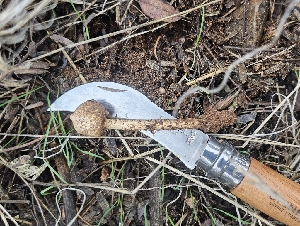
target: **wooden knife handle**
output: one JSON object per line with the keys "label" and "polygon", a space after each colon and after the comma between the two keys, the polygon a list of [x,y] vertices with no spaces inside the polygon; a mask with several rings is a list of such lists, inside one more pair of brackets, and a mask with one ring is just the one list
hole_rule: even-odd
{"label": "wooden knife handle", "polygon": [[277,220],[287,225],[296,226],[300,226],[300,185],[278,173],[255,159],[251,158],[251,163],[249,169],[244,178],[238,186],[230,191],[233,194],[242,200],[246,202],[255,208]]}

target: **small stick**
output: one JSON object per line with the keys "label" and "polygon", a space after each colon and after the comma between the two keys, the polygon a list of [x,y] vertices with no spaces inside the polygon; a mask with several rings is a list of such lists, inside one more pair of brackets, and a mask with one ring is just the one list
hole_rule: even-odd
{"label": "small stick", "polygon": [[[63,190],[62,192],[63,206],[65,214],[65,220],[67,225],[71,222],[76,215],[77,211],[76,210],[76,204],[75,195],[74,191],[67,190]],[[62,176],[61,177],[69,183],[71,183],[71,179],[70,170],[62,154],[55,156],[55,161],[57,168],[58,173]],[[76,219],[72,224],[72,226],[78,226],[78,220]]]}
{"label": "small stick", "polygon": [[129,130],[147,130],[151,131],[160,130],[192,129],[199,129],[205,132],[217,132],[222,128],[231,125],[236,119],[235,113],[228,111],[219,111],[215,109],[210,109],[209,113],[201,115],[201,117],[196,119],[192,118],[184,119],[152,119],[148,120],[136,119],[129,119],[107,118],[108,112],[103,105],[94,100],[89,100],[78,106],[74,113],[69,116],[72,121],[75,129],[79,133],[88,136],[93,136],[97,137],[102,135],[106,129]]}

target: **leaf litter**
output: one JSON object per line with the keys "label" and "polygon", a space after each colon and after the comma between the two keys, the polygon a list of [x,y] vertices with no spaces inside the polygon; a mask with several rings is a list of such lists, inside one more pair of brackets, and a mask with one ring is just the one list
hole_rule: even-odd
{"label": "leaf litter", "polygon": [[[45,135],[40,133],[47,130],[50,115],[46,111],[48,93],[52,101],[71,88],[82,84],[78,76],[79,72],[89,81],[113,81],[128,85],[140,91],[165,110],[171,112],[180,96],[190,87],[189,83],[210,88],[218,86],[222,80],[223,72],[233,61],[259,45],[267,43],[274,35],[285,6],[265,1],[249,1],[248,5],[240,1],[215,2],[205,7],[205,20],[200,42],[195,50],[194,43],[198,35],[201,22],[201,9],[183,17],[178,16],[163,20],[171,24],[166,25],[162,22],[129,33],[125,31],[107,38],[105,35],[169,16],[200,6],[203,1],[172,1],[166,2],[157,0],[145,1],[123,1],[114,6],[112,2],[74,3],[81,17],[69,3],[53,1],[24,1],[26,9],[7,15],[8,9],[20,1],[2,1],[1,18],[12,18],[1,25],[0,92],[1,104],[13,99],[9,107],[3,106],[0,113],[2,141],[0,149],[13,148],[1,154],[1,179],[0,189],[9,201],[26,201],[26,209],[18,205],[5,204],[6,210],[18,220],[46,225],[55,225],[58,212],[54,200],[58,190],[64,187],[55,173],[57,166],[53,159],[48,160],[50,165],[39,174],[31,174],[44,164],[41,158],[28,162],[22,161],[34,155],[36,147],[52,148],[49,141],[36,145],[34,136]],[[168,211],[162,216],[173,221],[191,225],[209,222],[212,215],[221,224],[237,225],[237,221],[218,211],[207,212],[202,204],[236,215],[235,205],[224,204],[224,200],[204,189],[199,190],[193,183],[168,170],[152,178],[161,181],[160,197],[151,192],[151,183],[146,181],[135,195],[121,195],[122,189],[134,189],[150,174],[149,161],[144,158],[135,159],[131,156],[147,153],[157,159],[167,158],[167,153],[160,146],[159,153],[153,152],[158,145],[139,134],[125,130],[120,134],[110,130],[105,134],[110,141],[106,143],[101,139],[72,138],[64,148],[64,158],[72,163],[70,168],[66,168],[71,177],[71,183],[86,192],[89,201],[85,203],[78,224],[83,225],[103,223],[110,225],[145,225],[146,219],[156,223],[149,213],[154,208],[147,204],[150,198],[159,203]],[[217,94],[199,92],[186,97],[179,110],[179,118],[190,118],[207,117],[207,126],[214,129],[221,125],[220,134],[251,134],[280,102],[284,97],[280,95],[271,98],[274,93],[287,94],[297,85],[298,47],[298,34],[299,22],[296,8],[291,15],[277,44],[268,51],[257,54],[255,58],[245,61],[231,74],[231,79],[223,90]],[[270,162],[280,172],[297,181],[299,156],[295,148],[252,142],[243,150],[263,161]],[[298,125],[290,127],[293,118],[299,119],[299,94],[295,100],[296,108],[286,106],[262,127],[261,134],[273,134],[265,137],[273,141],[298,145]],[[79,71],[73,70],[66,56],[60,53],[51,54],[39,60],[32,59],[59,48],[59,43],[63,45],[78,44],[78,48],[65,49]],[[219,189],[216,184],[201,178],[202,172],[188,170],[173,156],[167,163],[198,178],[215,189]],[[64,129],[58,126],[56,138],[52,138],[59,147],[59,138],[65,129],[71,137],[76,135],[66,112],[62,113]],[[78,210],[83,199],[79,193],[73,193],[77,201],[71,208]],[[32,17],[27,16],[40,4],[49,5]],[[5,162],[16,162],[12,169],[23,169],[16,177]],[[88,38],[105,37],[105,41],[80,43]],[[19,21],[25,21],[23,26],[11,33],[6,31],[19,25]],[[39,191],[48,188],[49,195],[38,198]],[[18,98],[17,97],[40,86],[45,88]],[[229,140],[234,146],[243,146],[243,141]],[[251,215],[245,215],[245,220],[251,222],[255,214],[247,211]],[[190,209],[184,207],[185,200],[194,202]],[[124,18],[123,24],[118,25],[114,18]],[[106,160],[99,160],[95,155],[101,155]],[[198,223],[192,208],[197,210]],[[291,166],[293,171],[280,166]],[[82,153],[92,153],[88,158]],[[62,201],[60,207],[68,205]],[[284,129],[285,134],[276,132]],[[20,177],[27,178],[26,184]],[[68,152],[75,145],[72,154]],[[240,128],[239,122],[246,126]],[[210,77],[201,78],[202,74]],[[217,112],[224,112],[219,117]]]}

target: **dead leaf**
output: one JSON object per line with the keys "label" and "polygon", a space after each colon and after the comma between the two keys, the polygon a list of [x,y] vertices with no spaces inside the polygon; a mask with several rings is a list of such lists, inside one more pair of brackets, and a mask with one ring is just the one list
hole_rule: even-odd
{"label": "dead leaf", "polygon": [[109,175],[109,170],[105,167],[103,167],[101,171],[101,175],[100,180],[103,182],[105,182],[109,176],[110,174]]}
{"label": "dead leaf", "polygon": [[25,74],[42,74],[47,72],[46,70],[42,69],[24,69],[20,70],[17,70],[13,72],[18,75]]}
{"label": "dead leaf", "polygon": [[27,62],[20,65],[14,69],[14,73],[18,75],[25,74],[42,74],[47,72],[47,69],[51,68],[47,62],[43,62],[39,61],[40,62]]}
{"label": "dead leaf", "polygon": [[53,40],[62,44],[65,45],[65,46],[74,44],[74,42],[73,42],[69,39],[62,36],[60,35],[54,34],[52,35],[51,36],[51,37]]}
{"label": "dead leaf", "polygon": [[187,205],[191,208],[195,208],[195,198],[193,197],[189,198],[188,197],[185,201]]}
{"label": "dead leaf", "polygon": [[4,119],[9,120],[11,122],[13,121],[16,116],[18,111],[19,111],[19,106],[17,105],[8,105],[6,109],[5,108],[5,112]]}
{"label": "dead leaf", "polygon": [[[172,6],[171,5],[160,0],[138,0],[139,4],[144,14],[153,19],[158,19],[173,15],[179,13],[179,11],[177,10]],[[166,22],[175,22],[181,19],[181,17],[179,16],[175,16],[175,17],[164,20]]]}
{"label": "dead leaf", "polygon": [[36,102],[32,104],[30,104],[24,107],[26,108],[23,109],[27,110],[39,107],[43,106],[45,104],[41,101],[37,101],[39,102]]}
{"label": "dead leaf", "polygon": [[215,105],[214,107],[218,110],[223,110],[229,107],[232,103],[236,96],[238,95],[239,91],[237,91],[237,92],[231,95],[230,95],[223,99],[218,101]]}
{"label": "dead leaf", "polygon": [[153,70],[160,71],[158,70],[163,70],[165,69],[161,67],[176,67],[176,66],[175,62],[170,61],[166,61],[162,60],[163,61],[150,60],[146,60],[146,66]]}
{"label": "dead leaf", "polygon": [[36,180],[47,167],[46,163],[38,167],[38,166],[31,165],[33,164],[29,155],[23,155],[19,157],[14,159],[10,162],[11,167],[12,167],[21,174],[22,174],[24,178],[30,179],[32,180]]}

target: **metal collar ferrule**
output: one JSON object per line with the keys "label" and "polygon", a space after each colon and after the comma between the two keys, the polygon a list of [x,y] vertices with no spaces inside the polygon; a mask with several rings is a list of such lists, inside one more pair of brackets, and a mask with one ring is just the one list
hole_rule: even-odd
{"label": "metal collar ferrule", "polygon": [[211,179],[215,179],[219,182],[225,184],[230,188],[234,188],[241,182],[244,177],[243,171],[248,171],[250,164],[250,159],[249,155],[242,154],[237,151],[234,147],[227,143],[221,143],[215,138],[211,136],[205,149],[199,160],[196,163],[198,167],[208,174],[205,175]]}

